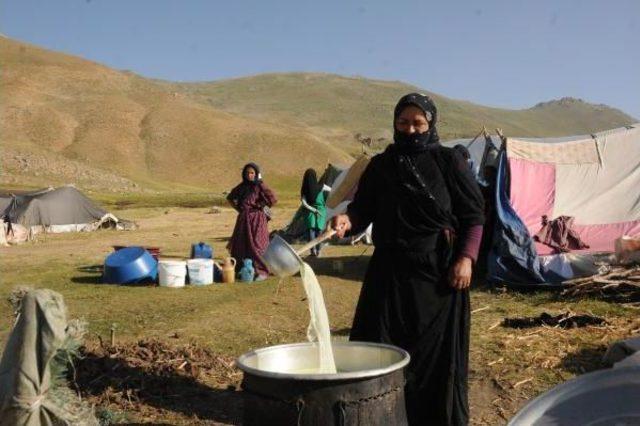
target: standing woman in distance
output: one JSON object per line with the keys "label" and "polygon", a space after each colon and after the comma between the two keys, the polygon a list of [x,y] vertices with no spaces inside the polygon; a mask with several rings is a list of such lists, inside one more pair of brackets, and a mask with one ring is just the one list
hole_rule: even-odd
{"label": "standing woman in distance", "polygon": [[[318,182],[316,171],[310,168],[305,171],[301,188],[301,201],[302,205],[305,210],[304,221],[307,232],[308,241],[315,239],[326,228],[326,203],[327,193],[332,189],[319,180]],[[321,245],[319,244],[311,248],[311,255],[317,257],[320,253]]]}
{"label": "standing woman in distance", "polygon": [[258,165],[254,163],[247,163],[242,170],[242,182],[232,189],[227,197],[227,201],[238,213],[233,233],[227,248],[240,265],[242,259],[251,258],[256,272],[255,281],[261,281],[267,278],[269,274],[268,269],[261,259],[269,244],[268,217],[269,208],[276,204],[277,200],[273,191],[266,186],[262,179]]}
{"label": "standing woman in distance", "polygon": [[429,96],[412,93],[401,98],[395,108],[393,120],[394,140],[383,153],[372,158],[359,182],[357,191],[345,214],[336,216],[331,224],[341,238],[346,232],[359,233],[373,223],[372,236],[375,248],[367,269],[356,310],[349,340],[387,343],[401,347],[411,354],[405,393],[408,420],[410,425],[466,425],[469,419],[467,390],[470,318],[469,289],[473,263],[477,258],[484,222],[482,194],[464,158],[457,151],[440,145],[436,128],[437,108]]}

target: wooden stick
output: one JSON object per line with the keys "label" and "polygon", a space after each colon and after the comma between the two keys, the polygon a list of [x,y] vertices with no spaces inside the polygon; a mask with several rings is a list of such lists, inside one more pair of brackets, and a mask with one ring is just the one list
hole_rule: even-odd
{"label": "wooden stick", "polygon": [[487,306],[473,310],[472,312],[471,310],[471,314],[472,314],[486,310],[490,308],[490,307],[488,304]]}
{"label": "wooden stick", "polygon": [[535,378],[531,377],[520,381],[513,385],[514,390],[515,389],[520,386],[526,383],[533,381],[534,379]]}
{"label": "wooden stick", "polygon": [[482,135],[487,132],[486,131],[484,124],[483,127],[481,131],[472,139],[470,143],[467,144],[466,148],[468,148]]}
{"label": "wooden stick", "polygon": [[502,320],[499,320],[499,321],[495,323],[491,326],[487,329],[489,330],[492,330],[499,326],[502,322]]}
{"label": "wooden stick", "polygon": [[112,325],[110,329],[110,342],[112,347],[116,346],[115,345],[115,336],[116,324],[114,323],[112,323]]}
{"label": "wooden stick", "polygon": [[494,365],[503,361],[505,359],[502,357],[494,361],[488,363],[487,365],[490,366]]}
{"label": "wooden stick", "polygon": [[297,254],[300,255],[314,247],[316,245],[323,242],[328,239],[329,239],[334,236],[337,232],[337,231],[332,229],[324,233],[318,237],[308,243],[302,247],[298,250],[297,249]]}

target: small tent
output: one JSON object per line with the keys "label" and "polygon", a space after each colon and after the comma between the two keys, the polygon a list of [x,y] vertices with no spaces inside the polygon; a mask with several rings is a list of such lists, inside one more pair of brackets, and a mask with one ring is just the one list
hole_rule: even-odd
{"label": "small tent", "polygon": [[[640,236],[640,123],[630,126],[589,135],[559,138],[507,138],[500,152],[495,197],[496,217],[492,248],[488,261],[489,281],[511,285],[558,286],[562,281],[578,276],[593,273],[588,267],[599,252],[614,252],[614,241],[623,235]],[[557,253],[549,246],[534,240],[534,236],[541,230],[544,215],[550,220],[563,216],[573,218],[573,230],[588,247],[566,253]]]}
{"label": "small tent", "polygon": [[0,197],[0,203],[1,213],[4,223],[6,239],[10,242],[18,242],[33,238],[37,233],[44,232],[58,233],[67,232],[91,231],[101,228],[117,228],[119,221],[116,217],[100,207],[96,206],[93,202],[73,186],[65,186],[55,189],[51,188],[19,195],[13,195]]}

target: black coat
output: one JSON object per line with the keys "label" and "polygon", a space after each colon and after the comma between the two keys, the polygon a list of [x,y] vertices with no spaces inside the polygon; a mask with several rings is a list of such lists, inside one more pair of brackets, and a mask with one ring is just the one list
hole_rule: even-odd
{"label": "black coat", "polygon": [[457,291],[449,286],[447,274],[456,250],[442,230],[448,229],[463,237],[467,229],[484,222],[482,194],[463,158],[452,150],[435,144],[426,151],[402,156],[392,145],[383,153],[373,158],[361,178],[355,197],[347,209],[355,232],[359,232],[373,222],[373,240],[376,248],[369,264],[356,310],[350,339],[394,344],[408,351],[411,356],[406,385],[407,412],[410,425],[463,425],[468,423],[467,386],[470,314],[468,290]]}

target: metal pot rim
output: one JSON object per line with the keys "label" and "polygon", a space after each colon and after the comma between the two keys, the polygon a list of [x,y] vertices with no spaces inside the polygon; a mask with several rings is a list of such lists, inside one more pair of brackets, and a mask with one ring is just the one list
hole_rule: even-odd
{"label": "metal pot rim", "polygon": [[[527,424],[532,424],[532,421],[536,421],[548,410],[564,402],[572,397],[588,392],[595,389],[595,385],[605,385],[610,386],[610,383],[620,378],[626,379],[630,382],[638,383],[640,375],[640,366],[628,366],[619,368],[611,368],[592,372],[581,375],[559,384],[530,401],[513,416],[509,421],[508,426],[515,426]],[[631,376],[636,380],[630,380]]]}
{"label": "metal pot rim", "polygon": [[253,350],[238,357],[236,364],[238,368],[244,372],[258,376],[270,378],[319,381],[328,380],[344,380],[379,376],[393,372],[403,368],[410,362],[410,356],[408,352],[396,346],[380,343],[353,341],[351,342],[332,342],[333,347],[342,346],[359,346],[389,349],[398,353],[402,356],[401,360],[384,368],[380,368],[360,371],[348,372],[342,372],[334,374],[301,374],[274,372],[256,369],[245,364],[245,362],[248,358],[264,352],[270,352],[275,350],[282,349],[309,346],[316,344],[315,342],[304,342],[298,343],[277,345]]}

